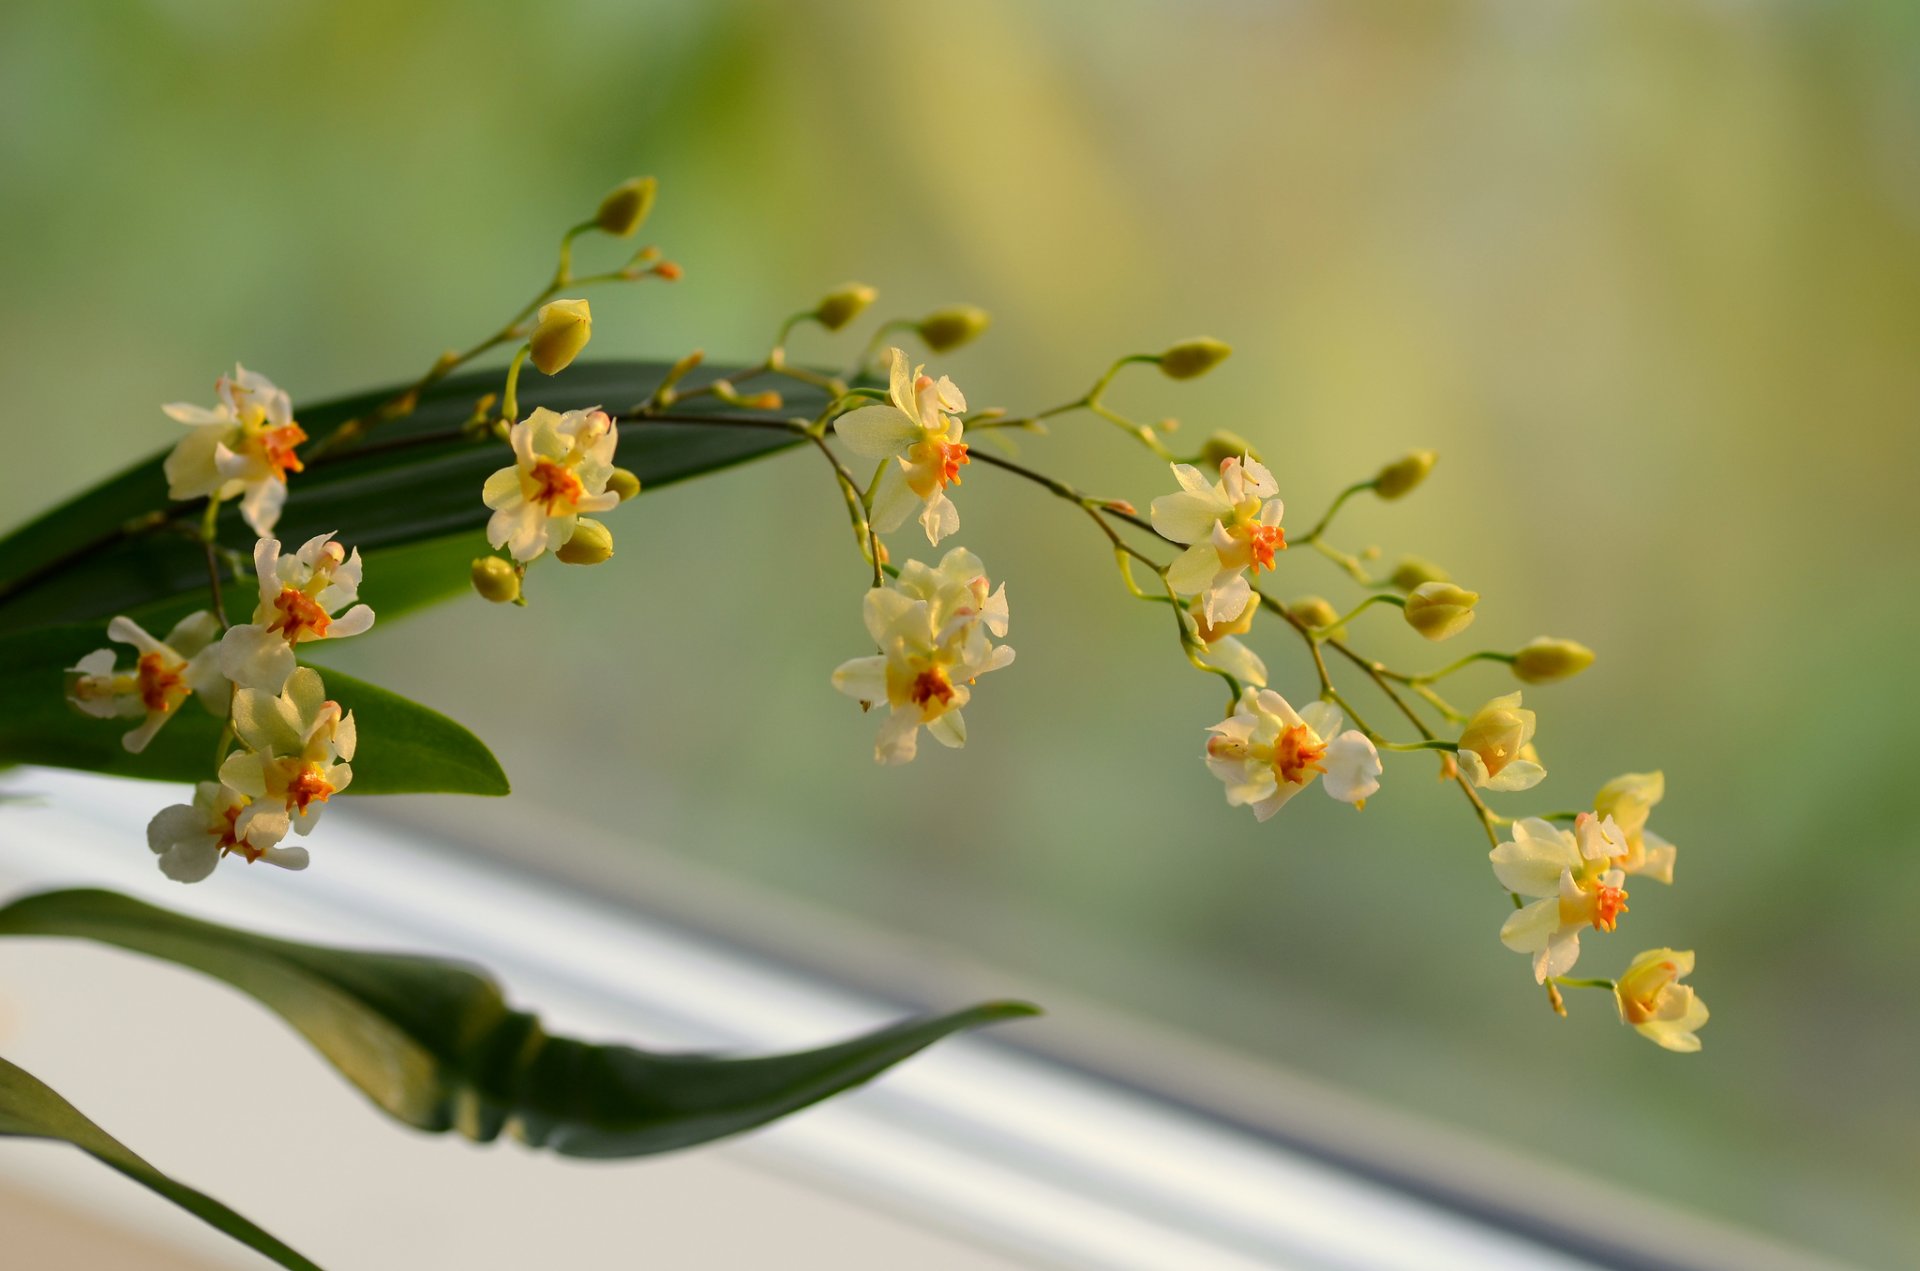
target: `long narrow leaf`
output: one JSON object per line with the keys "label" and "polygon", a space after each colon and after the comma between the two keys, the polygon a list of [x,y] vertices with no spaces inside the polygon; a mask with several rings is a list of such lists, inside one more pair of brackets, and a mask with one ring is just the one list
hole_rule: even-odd
{"label": "long narrow leaf", "polygon": [[19,1067],[0,1057],[0,1136],[35,1138],[69,1143],[284,1267],[302,1271],[321,1271],[316,1264],[218,1201],[163,1174],[83,1115],[58,1093]]}
{"label": "long narrow leaf", "polygon": [[[140,755],[127,754],[119,739],[137,719],[98,719],[73,710],[64,698],[64,670],[90,651],[108,645],[100,625],[39,628],[0,637],[0,763],[30,763],[175,782],[211,779],[222,722],[189,700]],[[329,695],[355,714],[362,744],[354,759],[352,794],[433,793],[506,795],[509,784],[495,757],[471,731],[436,711],[335,670],[324,672]]]}
{"label": "long narrow leaf", "polygon": [[[470,534],[473,556],[486,549],[477,532],[488,518],[479,491],[488,473],[510,461],[504,446],[492,438],[461,435],[479,397],[500,390],[500,372],[480,371],[451,377],[428,390],[413,413],[380,425],[355,445],[322,455],[291,479],[288,502],[275,534],[288,543],[332,530],[370,556],[370,587],[378,586],[373,553]],[[201,505],[170,503],[162,470],[163,450],[55,508],[0,540],[0,633],[138,610],[206,589],[204,550],[184,533]],[[776,423],[779,415],[717,407],[710,398],[696,398],[676,408],[670,418],[623,421],[616,458],[652,488],[712,472],[798,444],[794,435],[778,427],[701,425],[684,421],[719,412]],[[647,399],[668,369],[663,362],[578,363],[553,380],[533,375],[522,380],[522,406],[564,409],[598,405],[620,413]],[[387,390],[298,407],[297,415],[315,447],[344,422],[365,414],[394,393]],[[231,504],[222,510],[218,533],[223,544],[246,555],[254,539]],[[810,415],[822,405],[818,392],[802,387],[789,394],[792,410]],[[155,410],[155,439],[170,445],[179,429]]]}
{"label": "long narrow leaf", "polygon": [[751,1058],[659,1053],[550,1036],[534,1016],[510,1009],[494,981],[466,966],[424,957],[351,951],[269,938],[185,917],[108,891],[73,890],[30,896],[0,910],[0,934],[82,937],[191,967],[245,992],[285,1019],[377,1106],[408,1125],[434,1133],[451,1129],[482,1143],[506,1133],[567,1156],[621,1158],[673,1150],[749,1130],[859,1084],[951,1033],[1038,1012],[1023,1002],[988,1003],[943,1016],[904,1022],[839,1044],[800,1053]]}

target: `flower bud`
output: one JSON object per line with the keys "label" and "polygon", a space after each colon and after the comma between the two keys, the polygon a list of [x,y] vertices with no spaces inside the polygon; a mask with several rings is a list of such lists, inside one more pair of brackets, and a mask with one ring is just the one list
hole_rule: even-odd
{"label": "flower bud", "polygon": [[1211,472],[1216,472],[1227,458],[1248,458],[1258,461],[1262,461],[1259,453],[1240,435],[1231,431],[1222,430],[1212,433],[1204,442],[1199,455],[1201,468]]}
{"label": "flower bud", "polygon": [[596,226],[609,235],[624,237],[634,234],[650,214],[657,191],[657,181],[653,176],[629,179],[609,193],[601,202],[595,217]]}
{"label": "flower bud", "polygon": [[1404,616],[1409,625],[1429,640],[1440,641],[1459,633],[1471,624],[1474,618],[1473,608],[1480,596],[1448,582],[1434,581],[1421,584],[1406,598]]}
{"label": "flower bud", "polygon": [[1593,663],[1595,655],[1591,649],[1575,641],[1542,636],[1532,640],[1515,653],[1511,666],[1516,677],[1526,683],[1544,683],[1569,678],[1583,671]]}
{"label": "flower bud", "polygon": [[1413,452],[1380,470],[1373,481],[1374,491],[1380,498],[1390,500],[1397,499],[1409,493],[1422,483],[1433,467],[1437,457],[1434,451],[1421,450]]}
{"label": "flower bud", "polygon": [[1230,355],[1233,349],[1225,343],[1209,337],[1197,337],[1176,343],[1158,356],[1158,364],[1163,374],[1172,379],[1183,380],[1195,378],[1207,373]]}
{"label": "flower bud", "polygon": [[472,561],[471,576],[472,587],[483,598],[494,603],[510,603],[520,596],[520,575],[511,563],[499,556],[485,556]]}
{"label": "flower bud", "polygon": [[1402,559],[1388,579],[1392,586],[1403,592],[1411,592],[1427,582],[1450,582],[1450,574],[1439,566],[1422,558],[1409,556]]}
{"label": "flower bud", "polygon": [[636,474],[626,468],[615,468],[606,481],[606,489],[618,495],[619,499],[624,502],[636,496],[642,489],[641,481]]}
{"label": "flower bud", "polygon": [[531,359],[538,370],[550,376],[566,368],[588,343],[591,331],[591,316],[589,304],[585,299],[564,299],[550,302],[539,309],[535,328],[529,338]]}
{"label": "flower bud", "polygon": [[[1298,598],[1287,605],[1288,614],[1310,628],[1315,629],[1330,628],[1341,615],[1330,602],[1316,594]],[[1328,632],[1337,638],[1341,632]]]}
{"label": "flower bud", "polygon": [[828,331],[838,331],[860,316],[877,297],[877,291],[873,287],[855,282],[849,282],[824,297],[814,312],[815,320]]}
{"label": "flower bud", "polygon": [[596,565],[609,559],[614,554],[612,534],[602,523],[591,518],[580,517],[571,537],[554,553],[562,562],[575,565]]}
{"label": "flower bud", "polygon": [[960,347],[974,340],[987,329],[991,321],[990,315],[975,306],[962,305],[939,310],[923,318],[917,326],[917,334],[931,352],[941,353]]}

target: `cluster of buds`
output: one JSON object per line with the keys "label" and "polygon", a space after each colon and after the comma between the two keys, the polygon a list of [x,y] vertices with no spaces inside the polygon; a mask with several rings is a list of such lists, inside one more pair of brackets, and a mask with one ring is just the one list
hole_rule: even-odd
{"label": "cluster of buds", "polygon": [[217,590],[214,609],[192,613],[158,640],[125,614],[111,619],[106,634],[136,654],[128,669],[110,646],[88,654],[66,672],[69,703],[87,715],[141,719],[121,740],[127,752],[140,754],[190,697],[225,722],[211,780],[198,782],[191,801],[160,809],[148,825],[148,843],[165,875],[181,882],[201,881],[228,855],[298,870],[310,863],[306,848],[281,844],[289,834],[311,834],[327,801],[350,783],[357,738],[354,716],[329,699],[318,671],[298,664],[297,647],[306,642],[352,636],[372,627],[373,611],[357,601],[362,569],[359,553],[345,550],[330,533],[314,537],[289,554],[267,532],[285,501],[287,473],[302,470],[293,448],[306,436],[292,418],[288,397],[263,376],[243,370],[217,383],[220,405],[211,410],[171,404],[165,413],[195,427],[171,452],[164,467],[174,488],[209,500],[202,537],[218,579],[212,530],[221,501],[237,495],[244,520],[259,534],[252,557],[259,595],[250,622],[228,626]]}

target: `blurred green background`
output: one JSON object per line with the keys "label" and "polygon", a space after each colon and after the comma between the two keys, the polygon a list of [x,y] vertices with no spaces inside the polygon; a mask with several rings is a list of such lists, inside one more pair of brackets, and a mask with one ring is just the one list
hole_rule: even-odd
{"label": "blurred green background", "polygon": [[[997,317],[989,339],[941,362],[975,404],[1031,409],[1073,396],[1113,357],[1205,330],[1240,352],[1201,383],[1123,378],[1114,401],[1138,414],[1242,431],[1266,452],[1301,527],[1336,489],[1415,445],[1441,451],[1435,477],[1406,504],[1356,503],[1335,537],[1434,557],[1487,596],[1471,634],[1434,651],[1375,610],[1355,636],[1405,665],[1549,632],[1589,642],[1602,660],[1574,683],[1531,692],[1552,777],[1504,810],[1575,806],[1616,772],[1663,767],[1671,790],[1653,824],[1682,847],[1676,889],[1641,883],[1618,936],[1588,940],[1590,974],[1661,943],[1696,948],[1712,1021],[1697,1059],[1672,1057],[1622,1031],[1598,994],[1557,1022],[1495,931],[1505,912],[1476,826],[1420,759],[1396,763],[1363,816],[1311,795],[1265,826],[1226,806],[1196,757],[1218,693],[1178,659],[1161,613],[1129,602],[1083,518],[977,463],[958,494],[966,541],[1008,582],[1019,662],[978,689],[968,749],[881,771],[868,758],[874,724],[827,687],[832,666],[869,650],[857,614],[863,579],[834,490],[803,454],[646,498],[613,518],[621,554],[597,571],[540,570],[526,612],[462,601],[339,649],[332,660],[452,711],[492,741],[547,834],[516,840],[536,865],[603,830],[996,969],[988,983],[1104,1003],[1692,1207],[1863,1263],[1910,1266],[1919,1246],[1914,922],[1920,863],[1910,819],[1920,317],[1920,9],[1908,4],[1447,3],[706,4],[161,3],[11,6],[0,17],[0,355],[8,412],[0,504],[14,521],[172,438],[159,402],[200,399],[236,356],[308,400],[415,375],[438,350],[490,331],[544,276],[556,231],[627,174],[658,173],[664,198],[646,234],[688,270],[684,284],[595,294],[595,354],[758,356],[775,322],[850,276],[878,285],[889,314],[971,300]],[[1169,487],[1164,466],[1085,417],[1022,445],[1036,465],[1141,505]],[[1353,596],[1326,561],[1299,551],[1280,561],[1278,590]],[[1281,690],[1311,696],[1312,670],[1293,642],[1256,631]],[[494,808],[439,802],[407,814],[484,837]],[[594,857],[608,883],[645,888],[644,853]],[[1473,701],[1510,687],[1493,668],[1455,685]],[[797,356],[843,355],[809,335]]]}

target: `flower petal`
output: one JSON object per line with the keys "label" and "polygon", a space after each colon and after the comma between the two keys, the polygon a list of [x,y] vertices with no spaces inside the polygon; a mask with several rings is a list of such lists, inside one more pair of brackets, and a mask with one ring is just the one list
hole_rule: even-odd
{"label": "flower petal", "polygon": [[896,457],[903,454],[920,439],[921,431],[919,424],[896,407],[879,404],[874,404],[856,409],[838,417],[833,425],[836,434],[855,455],[874,460]]}

